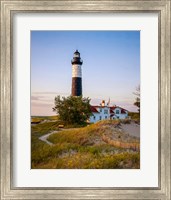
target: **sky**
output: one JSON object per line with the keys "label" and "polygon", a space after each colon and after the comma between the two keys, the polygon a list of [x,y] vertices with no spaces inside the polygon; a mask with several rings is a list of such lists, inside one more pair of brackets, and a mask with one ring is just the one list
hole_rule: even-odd
{"label": "sky", "polygon": [[72,71],[71,59],[73,58],[73,53],[78,50],[83,61],[82,70],[82,82],[83,96],[91,98],[91,105],[99,105],[103,99],[107,102],[110,98],[110,105],[118,105],[130,111],[137,111],[137,107],[133,105],[136,97],[133,93],[140,82],[140,31],[31,31],[31,116],[48,116],[57,114],[52,111],[52,107],[54,106],[54,99],[56,95],[67,96],[71,95]]}

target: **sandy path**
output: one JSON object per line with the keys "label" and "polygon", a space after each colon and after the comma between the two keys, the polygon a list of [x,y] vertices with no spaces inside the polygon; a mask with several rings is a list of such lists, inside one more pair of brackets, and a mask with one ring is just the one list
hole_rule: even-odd
{"label": "sandy path", "polygon": [[[125,132],[129,134],[130,136],[134,136],[138,138],[140,138],[140,125],[139,125],[135,123],[130,123],[132,124],[121,124],[120,128]],[[57,131],[52,131],[38,138],[42,141],[48,143],[46,144],[53,146],[51,145],[55,145],[54,144],[48,141],[47,138],[51,135],[59,132],[65,130],[65,131],[68,130],[78,129],[76,128],[72,128],[68,129],[60,129],[59,131],[55,130]]]}
{"label": "sandy path", "polygon": [[42,141],[45,142],[50,145],[53,146],[51,145],[55,145],[54,144],[48,141],[47,138],[51,135],[60,131],[53,131],[51,132],[50,132],[38,138]]}
{"label": "sandy path", "polygon": [[60,129],[59,131],[55,130],[57,131],[52,131],[38,138],[42,141],[45,142],[50,145],[53,146],[51,145],[55,145],[54,144],[48,141],[47,138],[51,135],[59,132],[65,130],[65,131],[68,130],[66,131],[76,129],[78,128],[71,128],[67,129]]}
{"label": "sandy path", "polygon": [[139,125],[135,123],[130,123],[132,124],[121,124],[121,129],[127,133],[131,136],[134,136],[140,138],[140,125]]}

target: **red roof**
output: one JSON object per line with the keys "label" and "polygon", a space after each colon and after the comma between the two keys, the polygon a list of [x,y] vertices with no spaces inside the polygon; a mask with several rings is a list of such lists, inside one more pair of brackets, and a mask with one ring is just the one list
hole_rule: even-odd
{"label": "red roof", "polygon": [[92,107],[101,108],[108,107],[105,105],[106,106],[99,105],[95,105]]}
{"label": "red roof", "polygon": [[111,106],[110,109],[113,110],[119,106]]}
{"label": "red roof", "polygon": [[98,113],[99,113],[97,110],[95,106],[91,106],[91,112]]}
{"label": "red roof", "polygon": [[[109,107],[110,109],[110,114],[115,114],[114,109],[119,108],[121,109],[121,114],[126,114],[126,112],[127,110],[122,108],[118,106],[113,106]],[[91,112],[95,113],[99,113],[97,109],[98,108],[103,108],[107,106],[103,106],[95,105],[96,106],[91,106]]]}
{"label": "red roof", "polygon": [[121,109],[121,114],[126,114],[125,110],[123,109]]}
{"label": "red roof", "polygon": [[110,113],[114,114],[113,110],[110,108]]}
{"label": "red roof", "polygon": [[124,111],[129,111],[119,106],[113,106],[109,108],[113,110],[115,110],[113,109],[120,108],[121,110],[121,114],[123,111],[124,115],[126,112]]}

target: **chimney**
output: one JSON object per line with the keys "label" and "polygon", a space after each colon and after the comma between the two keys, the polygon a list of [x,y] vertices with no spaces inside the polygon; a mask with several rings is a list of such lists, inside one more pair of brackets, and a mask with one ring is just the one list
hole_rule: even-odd
{"label": "chimney", "polygon": [[101,104],[104,108],[105,104],[105,100],[102,100],[102,104]]}

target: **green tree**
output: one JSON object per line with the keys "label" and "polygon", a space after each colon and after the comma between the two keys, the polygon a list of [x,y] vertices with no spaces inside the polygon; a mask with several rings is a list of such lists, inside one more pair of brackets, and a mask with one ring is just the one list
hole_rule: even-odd
{"label": "green tree", "polygon": [[140,86],[139,84],[137,88],[136,86],[136,91],[132,94],[136,95],[136,99],[135,100],[134,105],[138,107],[138,112],[140,112]]}
{"label": "green tree", "polygon": [[67,123],[68,124],[81,124],[85,122],[90,116],[92,114],[90,106],[90,99],[88,98],[82,98],[81,96],[77,97],[73,96],[63,97],[58,96],[56,97],[55,98],[55,105],[53,109],[59,116],[59,119]]}

